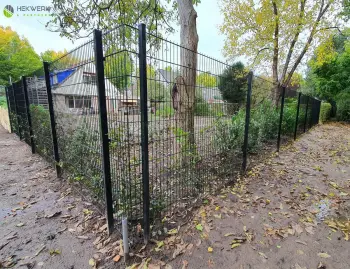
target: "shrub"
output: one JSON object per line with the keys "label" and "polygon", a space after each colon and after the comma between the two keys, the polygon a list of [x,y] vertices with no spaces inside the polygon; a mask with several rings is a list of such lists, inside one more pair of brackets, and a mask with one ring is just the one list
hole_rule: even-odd
{"label": "shrub", "polygon": [[210,106],[205,101],[203,102],[197,103],[197,102],[195,103],[194,114],[196,116],[208,116],[212,115],[212,112]]}
{"label": "shrub", "polygon": [[166,117],[170,117],[174,115],[175,112],[173,108],[168,104],[163,104],[156,112],[156,116]]}
{"label": "shrub", "polygon": [[2,107],[6,108],[7,106],[7,101],[5,96],[0,96],[0,107]]}
{"label": "shrub", "polygon": [[329,120],[330,119],[332,107],[330,103],[321,103],[320,115],[319,120],[320,123],[323,123]]}
{"label": "shrub", "polygon": [[289,102],[285,103],[283,115],[282,128],[282,134],[287,135],[293,135],[294,133],[295,125],[297,110],[297,100],[295,99],[292,100],[294,101],[289,100]]}
{"label": "shrub", "polygon": [[[249,129],[248,150],[252,152],[256,151],[262,147],[264,143],[272,139],[276,139],[278,134],[279,112],[270,101],[266,101],[251,110],[251,116]],[[223,117],[218,118],[216,125],[215,143],[221,153],[224,153],[230,150],[241,150],[243,145],[244,140],[245,118],[245,109],[240,109],[236,115],[232,117],[231,121]]]}
{"label": "shrub", "polygon": [[36,150],[50,161],[52,161],[53,157],[51,129],[49,111],[40,105],[30,105],[30,110],[32,122],[32,126],[34,135],[34,139],[36,147]]}
{"label": "shrub", "polygon": [[337,120],[342,121],[350,121],[350,92],[348,92],[344,91],[337,95],[336,100],[337,111],[336,116],[337,114]]}

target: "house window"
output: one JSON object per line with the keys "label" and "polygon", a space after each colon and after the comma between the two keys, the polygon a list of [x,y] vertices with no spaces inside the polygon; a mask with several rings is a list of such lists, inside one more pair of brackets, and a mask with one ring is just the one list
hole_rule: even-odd
{"label": "house window", "polygon": [[87,96],[66,96],[66,105],[70,108],[91,108],[91,97]]}
{"label": "house window", "polygon": [[92,73],[83,73],[83,82],[86,84],[96,84],[96,75]]}

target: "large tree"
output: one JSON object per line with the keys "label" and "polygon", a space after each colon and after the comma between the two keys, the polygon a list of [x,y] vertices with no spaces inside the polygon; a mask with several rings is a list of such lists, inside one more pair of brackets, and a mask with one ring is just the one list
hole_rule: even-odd
{"label": "large tree", "polygon": [[221,8],[224,15],[224,21],[220,28],[222,33],[226,35],[225,52],[227,56],[232,57],[244,55],[249,58],[251,64],[258,64],[262,67],[270,66],[270,68],[275,87],[275,99],[278,99],[280,86],[285,86],[289,84],[295,71],[296,71],[302,61],[312,49],[316,45],[329,36],[331,31],[336,31],[340,25],[340,17],[337,16],[341,9],[341,0],[261,0],[257,1],[251,0],[221,0],[222,4]]}
{"label": "large tree", "polygon": [[12,82],[19,80],[21,76],[28,75],[41,67],[42,67],[42,63],[39,56],[38,56],[29,42],[26,38],[20,36],[14,31],[9,27],[4,27],[0,26],[0,85],[9,85],[9,79],[11,76]]}

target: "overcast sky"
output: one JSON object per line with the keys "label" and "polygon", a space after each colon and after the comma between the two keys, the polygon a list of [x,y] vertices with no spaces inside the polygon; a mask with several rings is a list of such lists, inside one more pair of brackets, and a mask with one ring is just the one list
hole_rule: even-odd
{"label": "overcast sky", "polygon": [[[58,33],[49,32],[45,27],[45,23],[49,21],[49,17],[37,17],[17,16],[16,11],[17,6],[30,5],[50,5],[50,0],[14,0],[10,1],[1,1],[0,25],[5,26],[9,26],[21,35],[26,37],[34,48],[37,53],[40,53],[51,48],[56,51],[65,49],[69,50],[74,48],[82,42],[80,39],[74,43],[66,38],[61,38]],[[197,23],[199,39],[199,46],[198,51],[202,53],[218,59],[223,60],[222,52],[224,37],[219,34],[218,26],[222,21],[222,17],[216,0],[202,0],[202,2],[196,9],[198,14]],[[11,4],[14,9],[15,9],[14,14],[11,18],[6,18],[2,11],[6,4]],[[167,38],[179,44],[179,31]]]}

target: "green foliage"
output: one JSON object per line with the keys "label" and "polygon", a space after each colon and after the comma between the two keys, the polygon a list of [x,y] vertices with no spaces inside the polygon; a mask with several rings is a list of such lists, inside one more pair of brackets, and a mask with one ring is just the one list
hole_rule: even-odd
{"label": "green foliage", "polygon": [[[251,110],[251,116],[249,128],[248,150],[251,152],[255,152],[262,148],[265,143],[272,140],[277,139],[280,111],[269,101],[265,101]],[[221,117],[216,121],[215,143],[221,153],[225,153],[232,150],[237,151],[241,151],[244,140],[245,118],[245,109],[240,109],[236,115],[232,117],[232,120],[228,120],[227,118]],[[294,100],[286,103],[282,126],[282,134],[291,135],[293,134],[294,130],[296,115],[296,103]]]}
{"label": "green foliage", "polygon": [[116,54],[106,57],[105,64],[105,70],[106,76],[121,92],[131,85],[131,81],[133,69],[133,63],[131,58],[128,52],[122,51],[117,53],[116,52],[113,47],[107,51],[106,56],[112,53],[116,53]]}
{"label": "green foliage", "polygon": [[7,107],[7,103],[6,96],[0,96],[0,107],[2,107],[6,108]]}
{"label": "green foliage", "polygon": [[328,103],[322,102],[321,105],[320,113],[320,117],[319,119],[320,123],[323,123],[329,120],[330,119],[332,107],[330,103]]}
{"label": "green foliage", "polygon": [[32,122],[32,126],[34,135],[34,139],[36,147],[37,152],[38,152],[50,161],[52,161],[53,156],[52,143],[51,129],[49,111],[40,105],[30,105],[30,110]]}
{"label": "green foliage", "polygon": [[337,95],[336,99],[337,115],[337,119],[341,121],[345,121],[350,122],[350,91],[344,91]]}
{"label": "green foliage", "polygon": [[205,73],[201,73],[197,76],[196,81],[197,85],[205,87],[212,88],[217,86],[217,78],[214,76],[209,73],[211,72],[207,72]]}
{"label": "green foliage", "polygon": [[9,81],[9,77],[11,76],[13,82],[19,80],[22,75],[27,75],[33,72],[41,67],[42,63],[39,56],[37,55],[27,39],[19,36],[18,34],[9,27],[4,27],[0,26],[0,85],[8,85]]}
{"label": "green foliage", "polygon": [[171,105],[167,104],[168,103],[163,103],[157,111],[156,109],[156,116],[167,117],[172,117],[175,113],[175,112]]}
{"label": "green foliage", "polygon": [[246,76],[247,74],[245,70],[244,65],[240,62],[238,62],[227,68],[219,78],[219,83],[218,87],[222,95],[223,99],[230,103],[238,103],[240,104],[244,102],[246,93],[246,89],[247,81]]}

